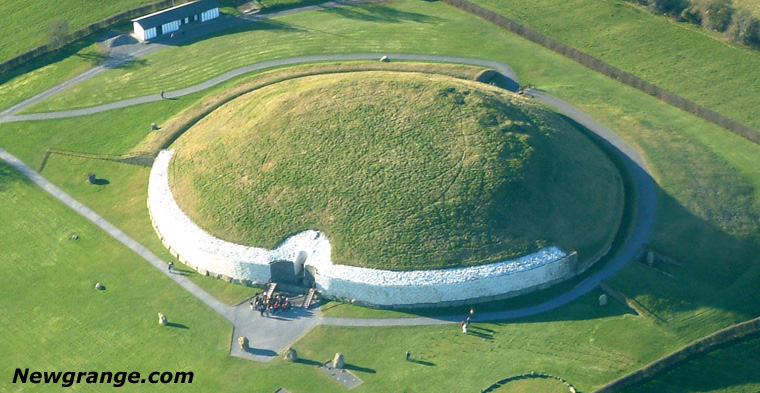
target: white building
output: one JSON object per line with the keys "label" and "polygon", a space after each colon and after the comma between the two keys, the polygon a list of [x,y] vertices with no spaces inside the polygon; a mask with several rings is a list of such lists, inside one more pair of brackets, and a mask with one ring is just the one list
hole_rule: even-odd
{"label": "white building", "polygon": [[219,17],[219,5],[216,0],[201,0],[183,4],[144,16],[132,20],[135,36],[142,41],[149,41],[184,30]]}

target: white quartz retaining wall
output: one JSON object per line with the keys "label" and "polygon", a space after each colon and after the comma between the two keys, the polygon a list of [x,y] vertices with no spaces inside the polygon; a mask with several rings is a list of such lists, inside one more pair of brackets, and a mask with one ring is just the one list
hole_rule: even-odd
{"label": "white quartz retaining wall", "polygon": [[314,267],[317,289],[325,296],[381,307],[453,304],[508,297],[551,285],[580,273],[576,253],[568,254],[557,247],[548,247],[529,255],[508,261],[473,267],[438,270],[396,272],[332,264],[329,240],[318,231],[306,230],[288,238],[274,250],[240,245],[218,239],[199,228],[177,205],[169,187],[168,168],[174,151],[162,151],[155,160],[150,178],[148,198],[148,206],[153,224],[163,243],[179,260],[202,273],[246,284],[262,284],[271,281],[270,263],[284,260],[294,262],[298,273],[303,267],[298,264]]}

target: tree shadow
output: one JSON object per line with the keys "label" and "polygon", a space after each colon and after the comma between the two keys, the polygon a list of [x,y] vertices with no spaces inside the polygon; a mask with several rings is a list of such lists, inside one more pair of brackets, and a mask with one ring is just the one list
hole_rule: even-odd
{"label": "tree shadow", "polygon": [[18,171],[3,161],[0,161],[0,192],[7,190],[14,183],[24,181],[29,181]]}
{"label": "tree shadow", "polygon": [[380,4],[370,4],[368,5],[358,5],[351,7],[329,8],[322,11],[328,13],[350,19],[371,22],[398,23],[409,21],[429,24],[439,22],[443,20],[442,18],[413,12],[403,11]]}
{"label": "tree shadow", "polygon": [[73,55],[86,60],[92,65],[97,65],[102,63],[110,58],[107,53],[99,52],[97,53],[77,53]]}
{"label": "tree shadow", "polygon": [[66,59],[74,55],[98,41],[94,34],[67,45],[55,51],[41,56],[17,67],[10,71],[5,73],[0,73],[0,85],[1,85],[16,77],[32,72],[48,65],[56,63]]}
{"label": "tree shadow", "polygon": [[[252,20],[238,17],[228,17],[223,16],[226,20],[217,22],[212,26],[208,26],[188,31],[184,34],[178,34],[173,37],[165,37],[155,41],[156,43],[169,46],[186,46],[194,44],[198,42],[213,38],[254,31],[268,31],[272,30],[287,31],[307,31],[303,29],[291,24],[277,20],[256,18]],[[250,44],[255,46],[255,43]]]}

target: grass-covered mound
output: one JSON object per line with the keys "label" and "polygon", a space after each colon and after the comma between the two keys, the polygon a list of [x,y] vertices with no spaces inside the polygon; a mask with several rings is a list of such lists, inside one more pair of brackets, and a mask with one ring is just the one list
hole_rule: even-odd
{"label": "grass-covered mound", "polygon": [[608,245],[618,228],[622,210],[622,181],[609,159],[579,131],[554,114],[524,98],[482,84],[445,77],[403,73],[365,72],[294,79],[266,87],[230,102],[200,121],[175,143],[177,153],[170,167],[173,192],[183,210],[216,237],[243,244],[271,248],[292,234],[309,228],[324,231],[332,242],[334,262],[390,269],[419,269],[481,264],[521,256],[553,243],[579,252],[582,259]]}

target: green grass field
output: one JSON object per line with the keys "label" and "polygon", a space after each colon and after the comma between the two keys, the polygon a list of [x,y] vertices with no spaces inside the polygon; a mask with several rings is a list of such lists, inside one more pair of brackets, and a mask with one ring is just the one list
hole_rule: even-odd
{"label": "green grass field", "polygon": [[47,29],[51,20],[64,19],[68,20],[69,33],[110,16],[138,6],[155,2],[151,0],[113,0],[103,3],[95,4],[85,0],[64,0],[56,2],[54,8],[43,2],[25,1],[8,1],[0,3],[0,15],[2,15],[0,26],[0,36],[5,37],[0,42],[0,61],[4,61],[48,42]]}
{"label": "green grass field", "polygon": [[[0,218],[15,225],[0,227],[4,243],[0,267],[11,273],[0,278],[5,294],[0,301],[0,315],[3,319],[1,349],[5,355],[0,365],[0,373],[10,376],[17,367],[43,371],[78,370],[192,371],[194,375],[193,385],[150,385],[152,391],[192,391],[271,392],[282,386],[291,391],[332,392],[338,385],[315,368],[313,362],[323,362],[339,351],[345,354],[347,362],[364,381],[356,392],[387,392],[404,385],[408,390],[475,391],[509,375],[537,370],[559,375],[575,375],[574,383],[584,388],[598,385],[625,370],[653,359],[660,348],[674,348],[674,339],[647,321],[624,313],[620,306],[598,308],[593,294],[560,311],[507,324],[476,324],[471,335],[462,335],[456,326],[367,329],[319,327],[295,344],[303,363],[287,363],[279,359],[263,364],[228,357],[231,330],[229,324],[131,252],[2,164],[0,168]],[[60,389],[51,385],[12,384],[9,377],[0,380],[2,391],[47,391]],[[635,332],[630,343],[620,347],[615,332],[625,328]],[[156,313],[163,312],[176,327],[159,327]],[[401,360],[406,349],[412,351],[414,359],[425,363],[406,364]],[[145,385],[122,386],[123,391],[145,391]],[[92,288],[99,281],[107,288],[101,293]],[[595,365],[593,374],[584,371],[592,359]],[[556,351],[547,351],[544,343],[551,342]],[[369,345],[381,336],[383,345]],[[443,375],[459,375],[455,380],[439,377]],[[82,385],[79,390],[88,390],[95,385]],[[78,241],[69,240],[73,233],[80,236]]]}
{"label": "green grass field", "polygon": [[[483,326],[494,331],[494,339],[470,340],[443,327],[370,329],[319,327],[295,345],[305,359],[323,361],[342,350],[350,363],[363,367],[365,383],[357,391],[384,391],[405,385],[408,391],[482,389],[504,377],[534,370],[565,377],[586,392],[714,330],[758,315],[757,299],[760,286],[760,178],[760,147],[507,33],[484,22],[439,3],[400,1],[376,7],[366,6],[339,11],[301,14],[278,19],[278,28],[259,31],[238,31],[150,56],[142,69],[113,71],[112,75],[132,72],[130,85],[123,90],[107,86],[103,96],[83,94],[66,105],[83,106],[109,101],[133,88],[140,94],[154,93],[158,86],[152,72],[166,73],[176,86],[190,85],[243,63],[304,53],[374,51],[420,52],[425,46],[437,52],[495,59],[513,65],[522,83],[531,83],[571,103],[609,127],[642,152],[658,180],[660,200],[652,244],[685,264],[671,270],[673,279],[640,265],[630,265],[611,282],[652,312],[654,318],[622,315],[622,311],[600,314],[592,295],[564,308],[530,320]],[[0,221],[15,224],[1,227],[2,265],[31,274],[21,279],[7,275],[0,279],[7,294],[0,302],[3,323],[0,352],[14,355],[0,364],[4,376],[20,363],[56,370],[70,368],[163,370],[190,367],[204,377],[192,390],[271,391],[282,386],[293,392],[335,390],[334,383],[304,364],[252,364],[228,357],[229,326],[183,292],[163,286],[172,284],[103,235],[89,243],[99,233],[73,214],[5,169],[0,179],[1,202]],[[150,123],[169,118],[198,100],[187,98],[75,119],[0,125],[0,145],[37,168],[48,146],[98,153],[123,153],[148,133]],[[101,169],[118,191],[124,182],[135,193],[92,191],[76,175],[102,163],[52,157],[43,174],[89,205],[121,227],[133,227],[131,236],[149,240],[153,231],[146,223],[144,175],[141,168],[118,164]],[[704,73],[718,83],[752,86],[753,62],[718,54],[713,73]],[[76,282],[89,291],[92,277],[102,277],[109,290],[119,289],[117,299],[85,308],[60,299],[83,299]],[[711,391],[752,390],[754,381],[722,377],[739,367],[734,362],[707,364],[722,386],[707,385]],[[165,303],[174,307],[188,329],[155,333],[153,318]],[[174,75],[164,67],[174,58],[198,58],[208,50],[213,57],[199,70]],[[392,360],[409,349],[421,359],[436,365],[410,369]],[[700,81],[676,57],[652,53],[664,66],[671,63],[690,81]],[[36,272],[50,254],[73,262],[77,269],[71,274],[70,265]],[[608,50],[633,63],[637,55],[621,44]],[[707,101],[735,100],[712,88],[703,90]],[[120,344],[112,351],[93,337],[117,337]],[[83,235],[84,243],[69,244],[70,228]],[[703,46],[699,32],[690,32],[685,42],[694,39],[696,50]],[[752,117],[754,97],[745,97],[746,117]],[[40,345],[39,323],[45,323],[48,341]],[[2,379],[0,390],[20,390]],[[135,225],[117,216],[135,215]],[[638,15],[648,24],[660,17]],[[123,277],[132,281],[109,287]],[[139,280],[131,278],[142,265]],[[41,73],[38,84],[50,79]],[[13,95],[21,86],[4,91]],[[83,245],[84,251],[65,248]],[[129,294],[119,288],[130,285]],[[122,313],[110,312],[121,305]],[[214,285],[230,287],[218,280]]]}
{"label": "green grass field", "polygon": [[33,96],[100,63],[104,58],[96,44],[89,44],[85,42],[80,45],[76,44],[59,52],[42,57],[38,60],[21,67],[6,74],[0,75],[0,109],[4,109]]}
{"label": "green grass field", "polygon": [[479,4],[560,41],[597,57],[614,66],[637,75],[645,80],[682,96],[756,129],[760,129],[760,122],[756,109],[760,104],[760,52],[726,43],[698,27],[684,23],[677,23],[621,0],[564,1],[561,7],[569,12],[553,12],[558,3],[548,0],[522,0],[516,1],[474,0]]}
{"label": "green grass field", "polygon": [[483,85],[444,77],[397,73],[364,72],[300,78],[266,87],[226,104],[194,126],[171,147],[179,150],[170,168],[172,187],[181,207],[204,228],[228,241],[272,249],[289,235],[308,229],[323,230],[332,243],[332,258],[338,263],[396,269],[413,269],[464,266],[513,258],[556,244],[569,251],[578,251],[581,259],[590,258],[608,246],[618,229],[622,212],[622,181],[614,166],[590,141],[564,121],[524,98]]}

